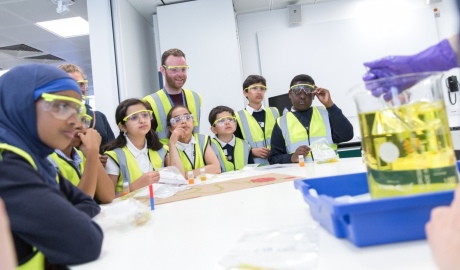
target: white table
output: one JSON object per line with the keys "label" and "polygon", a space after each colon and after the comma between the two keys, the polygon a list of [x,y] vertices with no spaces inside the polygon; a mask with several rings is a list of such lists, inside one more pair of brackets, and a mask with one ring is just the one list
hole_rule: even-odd
{"label": "white table", "polygon": [[[294,188],[293,181],[270,185],[159,205],[155,207],[151,220],[143,226],[129,228],[124,231],[109,231],[105,233],[102,254],[98,260],[87,264],[71,267],[77,270],[92,269],[218,269],[217,264],[237,242],[248,228],[261,227],[286,226],[311,222],[308,206],[303,200],[301,193]],[[320,248],[317,269],[436,269],[428,245],[425,240],[358,248],[347,240],[336,238],[319,226]],[[366,171],[360,158],[348,158],[336,163],[322,164],[307,163],[305,168],[295,167],[274,169],[260,173],[274,172],[310,178],[353,173]]]}

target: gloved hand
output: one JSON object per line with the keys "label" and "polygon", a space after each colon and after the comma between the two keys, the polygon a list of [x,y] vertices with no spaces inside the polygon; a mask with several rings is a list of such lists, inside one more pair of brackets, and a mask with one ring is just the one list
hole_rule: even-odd
{"label": "gloved hand", "polygon": [[[377,79],[404,74],[421,72],[436,71],[444,71],[458,66],[457,59],[455,54],[448,40],[446,39],[438,43],[417,54],[409,56],[388,56],[375,61],[364,63],[364,65],[370,69],[364,74],[363,79],[366,83],[367,89],[371,90],[374,96],[379,96],[384,94],[385,100],[391,98],[390,87],[381,83],[372,81]],[[395,86],[399,93],[411,86],[417,82],[409,82],[406,80],[396,81],[392,86]]]}

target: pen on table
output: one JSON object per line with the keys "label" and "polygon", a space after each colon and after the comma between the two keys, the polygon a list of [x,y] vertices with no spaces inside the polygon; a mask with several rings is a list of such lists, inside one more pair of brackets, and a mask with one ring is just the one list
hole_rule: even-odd
{"label": "pen on table", "polygon": [[154,210],[155,205],[154,204],[154,193],[153,184],[152,184],[150,185],[149,186],[149,193],[151,210]]}

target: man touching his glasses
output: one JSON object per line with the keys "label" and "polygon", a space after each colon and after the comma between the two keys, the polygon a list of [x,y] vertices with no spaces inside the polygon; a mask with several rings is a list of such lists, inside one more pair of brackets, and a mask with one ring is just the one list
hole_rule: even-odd
{"label": "man touching his glasses", "polygon": [[[308,160],[314,160],[309,147],[313,142],[323,138],[327,139],[332,149],[336,150],[336,144],[341,142],[350,141],[353,137],[353,128],[351,124],[342,112],[332,101],[329,90],[315,86],[314,80],[308,75],[302,74],[294,77],[291,82],[290,89],[288,93],[292,103],[291,111],[279,118],[276,123],[271,137],[272,138],[271,151],[268,159],[270,164],[285,163],[294,163],[298,162],[298,156],[303,155]],[[311,105],[315,95],[325,107],[312,107]]]}
{"label": "man touching his glasses", "polygon": [[143,98],[143,101],[147,101],[153,109],[157,124],[157,127],[153,127],[156,131],[161,141],[164,145],[168,144],[169,138],[168,140],[169,133],[166,119],[168,114],[172,107],[179,105],[186,106],[194,117],[194,133],[198,133],[199,131],[201,101],[201,95],[188,89],[183,88],[187,78],[187,72],[189,68],[186,62],[185,55],[180,49],[173,48],[166,51],[162,54],[160,71],[165,79],[164,88],[159,90],[156,92]]}
{"label": "man touching his glasses", "polygon": [[268,164],[268,157],[270,152],[271,136],[273,128],[279,115],[277,108],[273,107],[264,107],[263,103],[265,93],[267,90],[265,77],[257,75],[249,75],[243,84],[243,95],[248,99],[248,104],[244,110],[241,110],[236,113],[236,117],[238,124],[237,129],[234,134],[237,137],[247,141],[251,147],[251,152],[254,158],[254,163],[263,164]]}

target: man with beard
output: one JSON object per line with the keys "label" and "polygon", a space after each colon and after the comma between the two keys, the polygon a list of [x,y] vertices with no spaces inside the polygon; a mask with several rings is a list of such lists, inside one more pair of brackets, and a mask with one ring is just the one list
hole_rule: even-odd
{"label": "man with beard", "polygon": [[197,93],[187,89],[183,88],[187,78],[187,72],[189,68],[186,62],[185,55],[182,51],[176,48],[172,48],[164,52],[161,59],[161,65],[160,70],[165,79],[165,84],[163,89],[161,89],[154,93],[143,98],[143,101],[147,101],[151,106],[154,112],[154,115],[158,124],[156,128],[154,127],[161,141],[165,145],[167,145],[169,132],[167,126],[166,119],[168,114],[172,107],[179,105],[186,106],[193,115],[194,127],[193,133],[198,133],[200,120],[201,96]]}
{"label": "man with beard", "polygon": [[[303,155],[307,160],[314,160],[310,147],[311,143],[323,138],[327,139],[332,149],[336,150],[336,144],[341,142],[350,141],[353,137],[353,128],[351,124],[338,107],[334,103],[331,98],[330,93],[327,89],[321,88],[316,86],[314,80],[308,75],[302,74],[294,77],[291,82],[290,89],[288,93],[293,105],[291,111],[280,117],[274,127],[271,139],[271,151],[268,159],[270,164],[285,163],[297,163],[299,155]],[[310,107],[315,96],[325,107]]]}

